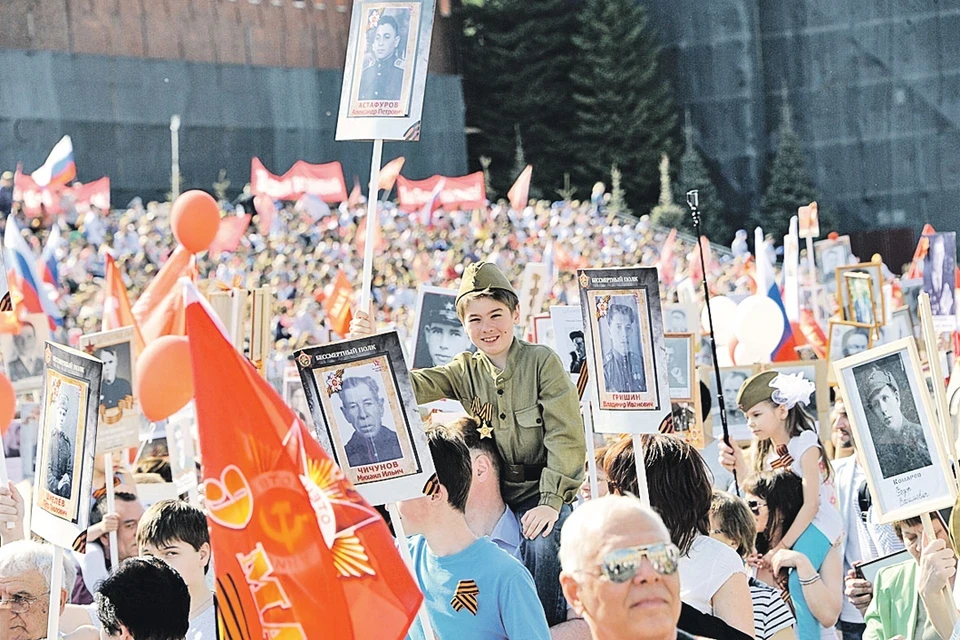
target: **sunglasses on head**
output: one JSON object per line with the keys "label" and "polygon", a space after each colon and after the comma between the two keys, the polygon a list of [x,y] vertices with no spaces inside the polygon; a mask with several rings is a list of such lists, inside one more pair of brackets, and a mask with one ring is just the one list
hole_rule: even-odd
{"label": "sunglasses on head", "polygon": [[680,554],[678,547],[671,543],[658,543],[647,545],[643,545],[616,550],[609,553],[605,556],[601,565],[602,575],[612,582],[617,583],[623,583],[632,579],[638,571],[642,561],[646,557],[651,563],[655,571],[662,575],[672,575],[677,571]]}

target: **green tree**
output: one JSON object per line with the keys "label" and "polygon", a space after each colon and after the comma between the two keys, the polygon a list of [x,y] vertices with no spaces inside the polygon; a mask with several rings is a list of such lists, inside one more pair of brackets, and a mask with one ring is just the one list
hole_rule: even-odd
{"label": "green tree", "polygon": [[710,175],[702,156],[696,148],[694,141],[694,134],[689,111],[685,115],[684,137],[685,141],[685,149],[680,161],[680,170],[675,186],[675,201],[686,206],[686,191],[698,190],[702,232],[713,241],[729,246],[733,238],[735,222],[728,220],[724,205]]}
{"label": "green tree", "polygon": [[582,0],[488,0],[481,3],[469,2],[462,5],[464,32],[462,56],[467,125],[472,132],[467,142],[470,158],[491,157],[492,183],[505,193],[516,176],[511,174],[516,127],[522,134],[526,161],[534,166],[533,187],[539,186],[543,192],[551,192],[562,185],[564,172],[569,170],[574,158],[569,136],[575,122],[569,71],[573,65],[575,51],[571,41],[577,28],[577,11]]}
{"label": "green tree", "polygon": [[573,39],[577,52],[577,63],[571,74],[576,122],[572,137],[577,154],[574,166],[574,178],[578,186],[587,189],[615,163],[622,171],[624,188],[633,209],[648,210],[657,202],[659,181],[656,169],[661,153],[673,154],[676,147],[675,133],[676,121],[670,88],[659,72],[657,35],[648,22],[646,9],[634,0],[587,0],[579,15],[579,31]]}
{"label": "green tree", "polygon": [[[816,193],[806,167],[806,162],[799,138],[793,129],[791,111],[785,95],[783,103],[778,146],[768,169],[767,187],[761,199],[760,210],[752,216],[753,226],[761,226],[765,233],[770,233],[779,242],[789,229],[790,217],[797,215],[798,207],[806,205],[816,199]],[[821,218],[821,229],[829,229],[828,223]]]}
{"label": "green tree", "polygon": [[628,205],[625,190],[622,185],[622,173],[615,163],[610,169],[611,181],[611,195],[609,203],[606,207],[606,211],[611,215],[630,215],[631,211]]}
{"label": "green tree", "polygon": [[667,155],[663,154],[659,165],[660,173],[660,194],[659,203],[650,212],[652,223],[668,228],[676,228],[680,229],[690,225],[685,208],[676,204],[673,197],[670,174],[670,163]]}

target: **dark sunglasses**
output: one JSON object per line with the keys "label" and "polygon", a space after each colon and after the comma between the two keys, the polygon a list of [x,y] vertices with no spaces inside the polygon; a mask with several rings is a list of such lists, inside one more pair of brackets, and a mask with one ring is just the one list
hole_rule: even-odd
{"label": "dark sunglasses", "polygon": [[671,543],[657,543],[626,548],[613,551],[605,556],[601,565],[601,574],[613,583],[624,583],[632,579],[636,574],[644,558],[649,559],[655,571],[662,575],[672,575],[677,571],[680,554],[679,548]]}

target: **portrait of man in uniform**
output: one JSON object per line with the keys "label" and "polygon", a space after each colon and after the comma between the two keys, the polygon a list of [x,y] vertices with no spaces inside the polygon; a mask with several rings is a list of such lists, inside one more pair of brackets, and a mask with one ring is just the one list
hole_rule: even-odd
{"label": "portrait of man in uniform", "polygon": [[49,336],[49,330],[45,318],[41,315],[29,316],[23,321],[20,333],[16,335],[4,335],[2,345],[3,354],[10,380],[15,383],[23,383],[34,378],[39,386],[44,364],[42,355],[43,343]]}
{"label": "portrait of man in uniform", "polygon": [[747,424],[746,416],[737,403],[738,392],[743,384],[749,376],[745,371],[737,370],[729,370],[725,371],[721,370],[721,385],[723,393],[723,399],[726,410],[728,426],[730,428]]}
{"label": "portrait of man in uniform", "polygon": [[603,351],[603,360],[604,384],[606,392],[625,393],[646,392],[647,388],[643,358],[641,351],[637,321],[638,315],[636,299],[630,295],[617,295],[611,297],[607,312],[599,321],[601,335],[606,334],[609,343]]}
{"label": "portrait of man in uniform", "polygon": [[358,96],[359,100],[374,100],[395,101],[401,98],[405,68],[405,61],[400,55],[404,50],[402,46],[406,34],[402,33],[397,20],[391,15],[380,15],[375,25],[367,30],[367,36],[372,62],[362,70]]}
{"label": "portrait of man in uniform", "polygon": [[[70,433],[75,437],[76,429],[76,408],[71,406],[71,401],[66,392],[61,390],[52,406],[52,414],[48,421],[51,426],[49,431],[46,464],[47,469],[46,482],[46,488],[49,492],[66,499],[70,499],[72,488],[74,471],[73,467],[74,453],[74,443]],[[69,419],[72,413],[74,417],[74,423],[71,428]]]}
{"label": "portrait of man in uniform", "polygon": [[341,403],[340,411],[351,428],[346,430],[341,424],[340,431],[346,443],[344,448],[349,467],[356,467],[400,459],[403,455],[397,433],[384,424],[385,410],[385,399],[376,380],[369,376],[343,377],[341,389],[337,394]]}
{"label": "portrait of man in uniform", "polygon": [[476,350],[466,335],[462,324],[456,312],[453,296],[427,293],[423,297],[420,326],[413,366],[416,369],[449,364],[460,352]]}
{"label": "portrait of man in uniform", "polygon": [[683,333],[688,332],[688,328],[687,314],[685,309],[678,307],[668,309],[665,315],[665,333]]}
{"label": "portrait of man in uniform", "polygon": [[916,403],[910,392],[904,366],[898,353],[854,368],[853,372],[860,398],[865,411],[870,434],[877,455],[881,473],[884,479],[896,476],[929,466],[932,462],[923,428],[918,422]]}
{"label": "portrait of man in uniform", "polygon": [[586,348],[584,334],[582,330],[575,330],[569,334],[573,347],[570,353],[571,362],[569,370],[570,374],[579,374],[586,359]]}
{"label": "portrait of man in uniform", "polygon": [[129,344],[118,344],[105,347],[99,350],[96,355],[104,362],[102,378],[100,404],[108,409],[116,408],[124,398],[132,397],[132,386],[128,377],[131,368],[130,363],[130,353]]}
{"label": "portrait of man in uniform", "polygon": [[956,316],[955,293],[956,234],[952,233],[939,233],[923,236],[929,239],[929,248],[923,264],[923,289],[929,296],[933,316]]}

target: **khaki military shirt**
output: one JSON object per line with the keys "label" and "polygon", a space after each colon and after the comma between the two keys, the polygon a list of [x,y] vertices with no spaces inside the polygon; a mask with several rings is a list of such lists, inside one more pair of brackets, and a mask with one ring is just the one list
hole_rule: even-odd
{"label": "khaki military shirt", "polygon": [[[503,476],[503,499],[512,507],[539,493],[539,505],[547,505],[559,511],[563,504],[573,502],[584,475],[585,439],[577,392],[558,355],[547,347],[515,339],[510,347],[505,368],[501,371],[482,353],[460,353],[448,365],[412,371],[411,376],[415,395],[419,403],[424,404],[446,398],[460,401],[466,410],[476,417],[476,405],[486,405],[495,440],[507,469]],[[522,465],[545,465],[537,480],[522,474]]]}

